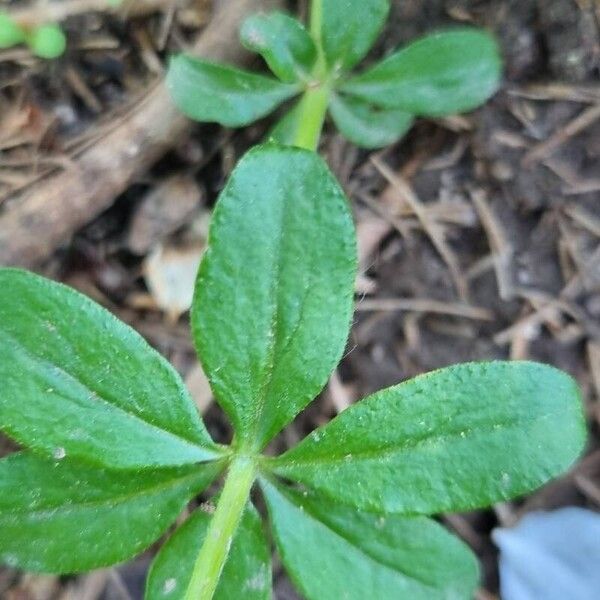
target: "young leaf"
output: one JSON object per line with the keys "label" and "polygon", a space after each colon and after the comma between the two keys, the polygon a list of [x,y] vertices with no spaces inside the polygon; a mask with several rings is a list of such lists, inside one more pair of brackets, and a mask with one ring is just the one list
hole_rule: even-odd
{"label": "young leaf", "polygon": [[54,59],[59,57],[65,52],[67,44],[66,36],[60,26],[56,24],[42,24],[26,36],[26,42],[33,54],[41,58],[50,59]]}
{"label": "young leaf", "polygon": [[241,31],[242,42],[245,47],[262,55],[272,71],[282,81],[290,83],[303,80],[309,75],[317,56],[317,49],[312,39],[302,24],[297,20],[285,14],[278,12],[267,14],[259,14],[251,16],[244,22]]}
{"label": "young leaf", "polygon": [[218,474],[222,465],[216,462],[173,469],[138,472],[119,472],[89,468],[68,459],[58,462],[40,458],[28,453],[17,453],[0,461],[0,562],[31,571],[58,573],[80,572],[114,564],[131,558],[146,548],[165,531],[192,497],[204,489]]}
{"label": "young leaf", "polygon": [[21,27],[7,14],[1,11],[0,12],[0,49],[9,48],[22,42],[25,41],[25,33]]}
{"label": "young leaf", "polygon": [[464,363],[433,372],[377,393],[349,408],[328,424],[316,430],[298,445],[272,462],[277,474],[302,483],[341,501],[361,508],[403,513],[431,514],[443,511],[469,510],[514,497],[534,489],[567,469],[579,455],[585,443],[586,433],[578,387],[568,375],[549,366],[527,362]]}
{"label": "young leaf", "polygon": [[0,269],[0,428],[17,441],[49,456],[79,458],[92,463],[118,468],[161,466],[172,466],[210,460],[220,455],[218,449],[211,440],[180,378],[173,368],[134,331],[88,298],[70,288],[27,272],[13,269]]}
{"label": "young leaf", "polygon": [[321,19],[321,41],[327,63],[331,68],[351,69],[364,57],[372,46],[386,21],[390,5],[389,0],[316,0],[313,4],[313,10],[320,14]]}
{"label": "young leaf", "polygon": [[352,309],[356,259],[354,227],[346,198],[322,159],[314,153],[297,148],[266,145],[251,150],[239,163],[222,193],[215,209],[207,250],[199,271],[192,313],[192,326],[197,349],[216,397],[233,422],[237,441],[244,447],[261,448],[321,390],[342,354],[348,333]]}
{"label": "young leaf", "polygon": [[483,103],[498,89],[502,66],[498,47],[494,38],[485,31],[474,29],[460,29],[426,36],[387,58],[366,72],[351,79],[341,86],[342,90],[363,100],[387,108],[399,108],[416,115],[439,116],[472,110]]}
{"label": "young leaf", "polygon": [[277,547],[283,563],[295,584],[307,600],[353,600],[399,598],[409,598],[413,600],[444,600],[472,598],[478,579],[478,567],[475,557],[465,545],[434,521],[424,517],[409,517],[363,512],[313,496],[305,496],[291,490],[279,489],[267,482],[262,482]]}
{"label": "young leaf", "polygon": [[[248,600],[269,600],[271,596],[271,552],[265,537],[261,519],[255,508],[250,503],[243,515],[232,543],[230,552],[224,567],[213,600],[243,599]],[[178,529],[162,548],[152,563],[146,586],[145,600],[183,600],[190,580],[195,560],[204,541],[211,517],[201,510],[196,510],[183,526]]]}
{"label": "young leaf", "polygon": [[369,149],[380,148],[392,144],[404,135],[412,127],[414,116],[399,109],[383,109],[351,97],[336,94],[331,97],[330,110],[332,118],[340,131],[345,137],[358,146]]}
{"label": "young leaf", "polygon": [[175,103],[180,110],[189,117],[200,122],[215,122],[225,126],[236,127],[247,125],[268,114],[283,102],[298,93],[299,87],[295,85],[282,83],[271,78],[244,71],[228,66],[215,64],[185,55],[179,55],[170,61],[166,82]]}

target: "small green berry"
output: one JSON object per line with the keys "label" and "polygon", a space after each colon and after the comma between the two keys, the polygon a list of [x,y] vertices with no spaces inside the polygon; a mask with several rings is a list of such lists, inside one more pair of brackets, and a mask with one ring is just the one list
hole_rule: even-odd
{"label": "small green berry", "polygon": [[10,48],[24,41],[25,35],[22,29],[6,14],[0,13],[0,49]]}
{"label": "small green berry", "polygon": [[51,59],[56,58],[64,53],[66,46],[66,38],[62,30],[58,25],[50,24],[46,25],[42,25],[33,30],[29,36],[27,42],[33,54],[42,58]]}

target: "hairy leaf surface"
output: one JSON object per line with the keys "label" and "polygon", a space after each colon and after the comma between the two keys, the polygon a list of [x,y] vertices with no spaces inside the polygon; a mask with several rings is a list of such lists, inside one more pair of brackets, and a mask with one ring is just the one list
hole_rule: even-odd
{"label": "hairy leaf surface", "polygon": [[170,364],[146,343],[141,336],[91,300],[72,289],[28,272],[12,269],[1,269],[0,275],[0,428],[22,444],[51,456],[80,458],[93,463],[119,468],[146,466],[172,466],[215,459],[219,450],[211,440],[182,381]]}
{"label": "hairy leaf surface", "polygon": [[477,561],[468,548],[436,522],[424,517],[407,517],[358,511],[351,507],[326,501],[319,497],[307,496],[263,482],[271,522],[279,553],[291,578],[307,600],[352,600],[402,598],[414,600],[470,600],[478,580]]}
{"label": "hairy leaf surface", "polygon": [[218,463],[139,472],[127,472],[92,469],[67,459],[55,462],[26,453],[17,453],[0,461],[0,562],[27,570],[56,573],[80,572],[115,564],[135,556],[159,537],[177,517],[191,497],[203,490],[217,475],[223,466]]}
{"label": "hairy leaf surface", "polygon": [[193,331],[198,352],[217,399],[234,423],[237,441],[248,447],[261,448],[321,390],[342,354],[348,333],[352,309],[356,258],[354,228],[346,198],[322,159],[314,153],[297,148],[268,145],[252,149],[236,167],[216,206],[210,231],[208,247],[199,272],[192,312]]}
{"label": "hairy leaf surface", "polygon": [[387,58],[364,73],[348,80],[340,89],[364,100],[386,108],[398,108],[417,115],[439,116],[472,110],[487,100],[499,87],[502,65],[498,47],[494,38],[485,31],[474,29],[460,29],[426,36]]}
{"label": "hairy leaf surface", "polygon": [[246,19],[241,30],[241,37],[243,45],[247,48],[261,54],[274,74],[283,81],[289,83],[305,80],[309,75],[317,57],[317,50],[314,42],[304,27],[298,20],[280,12],[274,12],[267,14],[256,14]]}
{"label": "hairy leaf surface", "polygon": [[392,144],[404,135],[410,128],[414,121],[414,116],[399,109],[385,109],[374,106],[355,98],[339,95],[334,95],[331,100],[330,109],[333,120],[340,131],[345,137],[358,146],[369,149],[380,148]]}
{"label": "hairy leaf surface", "polygon": [[470,510],[526,493],[565,471],[579,455],[585,443],[586,433],[578,387],[568,375],[549,366],[527,362],[491,362],[462,364],[432,372],[377,393],[349,408],[328,424],[318,429],[281,457],[272,460],[276,473],[304,484],[340,501],[362,508],[405,513],[431,514],[443,511]]}
{"label": "hairy leaf surface", "polygon": [[[261,519],[255,508],[249,504],[244,513],[232,542],[230,553],[225,564],[213,600],[230,600],[234,599],[255,600],[269,600],[271,596],[271,552],[265,537]],[[206,536],[211,516],[201,510],[196,510],[163,546],[153,562],[147,579],[145,600],[183,600],[190,581],[194,564]]]}
{"label": "hairy leaf surface", "polygon": [[228,127],[238,127],[247,125],[268,114],[280,104],[298,93],[299,87],[295,85],[282,83],[272,78],[237,69],[233,67],[208,62],[186,55],[179,55],[170,60],[166,82],[172,98],[179,109],[190,118],[202,122],[215,122]]}
{"label": "hairy leaf surface", "polygon": [[316,4],[322,5],[322,16],[321,39],[326,60],[330,67],[346,70],[350,69],[358,63],[367,53],[372,46],[386,21],[390,5],[389,0],[317,0]]}

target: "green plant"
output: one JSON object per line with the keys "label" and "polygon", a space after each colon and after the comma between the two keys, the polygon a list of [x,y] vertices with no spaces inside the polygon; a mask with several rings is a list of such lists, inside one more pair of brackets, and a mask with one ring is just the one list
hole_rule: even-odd
{"label": "green plant", "polygon": [[252,16],[244,24],[241,31],[242,41],[246,47],[261,54],[277,79],[182,55],[174,58],[170,65],[167,81],[175,101],[182,111],[192,118],[234,127],[246,125],[273,111],[277,106],[299,94],[301,98],[270,134],[273,141],[315,149],[327,110],[343,135],[359,146],[373,148],[385,146],[399,139],[411,126],[415,116],[439,116],[473,109],[489,98],[497,89],[501,74],[501,62],[497,45],[493,37],[484,31],[473,28],[462,28],[430,35],[389,56],[361,74],[355,75],[351,72],[370,49],[384,24],[389,10],[389,0],[313,0],[309,32],[296,19],[279,12]]}
{"label": "green plant", "polygon": [[69,573],[110,565],[133,556],[161,536],[189,501],[226,470],[226,479],[213,511],[196,510],[158,553],[149,574],[146,599],[270,598],[270,551],[259,516],[249,499],[251,490],[258,479],[268,508],[274,539],[286,569],[302,593],[311,600],[409,598],[470,598],[477,581],[477,563],[468,548],[427,516],[443,511],[472,509],[523,494],[567,469],[584,447],[585,429],[577,386],[569,376],[549,366],[526,362],[465,364],[436,371],[382,391],[354,405],[281,456],[263,456],[264,447],[320,392],[343,352],[351,320],[356,265],[354,227],[346,198],[321,158],[308,150],[271,144],[253,149],[240,162],[217,203],[208,248],[200,270],[191,314],[193,339],[217,400],[236,431],[229,447],[213,443],[175,371],[132,330],[76,291],[20,270],[0,269],[0,420],[3,431],[29,449],[0,460],[0,557],[4,563],[30,570]]}
{"label": "green plant", "polygon": [[33,54],[42,58],[51,59],[56,58],[64,53],[66,46],[66,38],[60,26],[53,24],[43,24],[30,29],[19,25],[7,14],[0,12],[0,48],[9,48],[24,43],[28,46]]}
{"label": "green plant", "polygon": [[[347,199],[322,159],[308,149],[269,144],[252,149],[238,164],[217,203],[191,309],[192,337],[217,401],[234,427],[230,446],[213,442],[175,370],[132,330],[76,291],[21,270],[0,268],[0,428],[27,449],[0,460],[0,560],[10,565],[35,571],[71,573],[114,564],[140,553],[170,527],[189,501],[225,472],[224,484],[214,503],[193,512],[157,554],[148,576],[146,599],[265,600],[271,597],[269,544],[250,494],[259,482],[277,549],[292,580],[309,600],[413,598],[470,598],[478,580],[477,562],[466,546],[428,516],[443,511],[472,509],[525,493],[566,470],[584,448],[586,432],[577,385],[569,376],[549,366],[527,362],[470,363],[439,370],[377,393],[350,408],[280,456],[270,456],[266,446],[320,392],[343,353],[351,320],[356,263],[355,232]],[[284,81],[309,64],[311,81],[317,64],[351,68],[367,51],[387,13],[386,1],[314,2],[313,21],[329,32],[312,47],[299,24],[281,16],[254,19],[245,28],[246,43],[261,47],[266,60]],[[193,109],[195,93],[203,111],[241,125],[273,106],[298,84],[278,82],[208,64],[176,59],[169,79],[175,94]],[[307,88],[297,110],[285,121],[296,145],[315,148],[332,89],[321,83]],[[444,78],[428,84],[430,107],[443,86],[465,102],[468,92]],[[390,81],[377,75],[386,63],[365,80],[373,97]],[[193,82],[188,85],[177,65],[192,65]],[[198,89],[198,68],[210,94]],[[360,76],[352,85],[360,96]]]}

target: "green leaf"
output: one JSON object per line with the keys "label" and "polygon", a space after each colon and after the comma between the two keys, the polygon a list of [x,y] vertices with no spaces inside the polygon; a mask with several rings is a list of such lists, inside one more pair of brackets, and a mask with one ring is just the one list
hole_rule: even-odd
{"label": "green leaf", "polygon": [[9,48],[23,42],[25,39],[25,34],[22,28],[6,13],[0,12],[0,49]]}
{"label": "green leaf", "polygon": [[[255,508],[250,503],[245,510],[235,535],[214,596],[214,600],[230,600],[234,599],[255,600],[269,600],[271,596],[271,552],[265,537],[261,519]],[[183,600],[190,581],[194,564],[206,535],[211,516],[201,510],[196,510],[166,543],[153,561],[148,577],[145,594],[145,600]]]}
{"label": "green leaf", "polygon": [[142,472],[122,472],[94,469],[69,460],[54,462],[26,453],[17,453],[0,461],[0,562],[31,571],[62,573],[80,572],[111,565],[129,559],[144,550],[168,528],[192,497],[208,486],[223,467],[218,463]]}
{"label": "green leaf", "polygon": [[166,82],[172,98],[179,109],[190,118],[202,122],[215,122],[228,127],[237,127],[249,124],[268,114],[280,104],[298,93],[299,86],[279,82],[274,79],[233,68],[228,66],[215,64],[185,55],[179,55],[170,61]]}
{"label": "green leaf", "polygon": [[480,105],[493,95],[498,88],[501,76],[502,64],[497,44],[493,36],[484,31],[475,29],[461,29],[453,31],[428,35],[387,58],[366,72],[351,79],[341,86],[342,90],[363,100],[387,108],[399,108],[416,115],[439,116],[472,110]]}
{"label": "green leaf", "polygon": [[312,39],[302,24],[297,20],[285,14],[278,12],[267,14],[256,14],[246,19],[241,30],[241,36],[242,42],[245,47],[262,55],[272,71],[278,78],[285,82],[293,82],[305,80],[309,75],[316,60],[317,54],[317,49]]}
{"label": "green leaf", "polygon": [[345,137],[358,146],[369,149],[380,148],[392,144],[404,135],[412,127],[414,116],[399,109],[383,109],[354,98],[335,94],[331,97],[330,110],[333,119],[339,130]]}
{"label": "green leaf", "polygon": [[462,364],[432,372],[377,393],[349,408],[328,424],[318,429],[281,457],[271,460],[276,474],[302,483],[340,501],[362,508],[402,513],[431,514],[443,511],[470,510],[526,493],[565,471],[579,455],[585,443],[586,433],[579,391],[575,382],[566,374],[549,366],[527,362],[491,362]]}
{"label": "green leaf", "polygon": [[88,298],[70,288],[24,271],[1,268],[0,276],[0,428],[20,443],[49,456],[79,458],[91,463],[120,468],[180,465],[213,459],[219,455],[217,446],[212,442],[180,378],[173,368],[134,331]]}
{"label": "green leaf", "polygon": [[262,482],[276,543],[282,560],[295,585],[308,600],[365,600],[387,600],[391,598],[409,598],[413,600],[452,600],[472,598],[478,579],[478,567],[475,557],[465,545],[434,521],[424,517],[409,517],[362,512],[312,496],[307,496]]}
{"label": "green leaf", "polygon": [[322,159],[314,153],[297,148],[266,145],[251,150],[236,167],[216,206],[210,231],[208,247],[199,271],[192,311],[192,326],[197,349],[216,397],[233,422],[236,432],[236,441],[244,447],[261,448],[321,390],[341,356],[347,338],[352,311],[356,256],[354,226],[346,198]]}
{"label": "green leaf", "polygon": [[65,35],[59,25],[53,24],[43,24],[33,30],[30,34],[26,36],[26,42],[33,54],[39,57],[47,59],[55,59],[62,55],[66,50],[67,42]]}
{"label": "green leaf", "polygon": [[316,0],[312,6],[321,5],[321,40],[326,60],[330,68],[348,70],[357,64],[367,53],[372,46],[384,25],[388,15],[390,5],[389,0]]}
{"label": "green leaf", "polygon": [[294,145],[297,138],[299,123],[300,125],[300,118],[299,103],[297,103],[287,111],[277,122],[267,135],[267,140],[281,145],[292,146]]}

